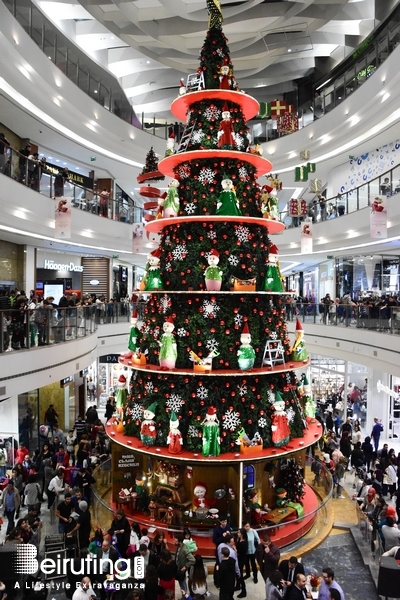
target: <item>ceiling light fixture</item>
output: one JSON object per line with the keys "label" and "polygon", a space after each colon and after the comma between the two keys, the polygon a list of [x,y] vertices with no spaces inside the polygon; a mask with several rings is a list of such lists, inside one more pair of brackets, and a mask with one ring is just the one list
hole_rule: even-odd
{"label": "ceiling light fixture", "polygon": [[20,105],[36,116],[49,126],[56,130],[77,143],[83,145],[87,148],[95,151],[110,158],[131,166],[143,168],[144,164],[129,159],[125,157],[109,151],[105,148],[86,139],[63,125],[55,119],[51,117],[35,105],[27,98],[14,89],[3,77],[0,77],[0,89],[2,89]]}

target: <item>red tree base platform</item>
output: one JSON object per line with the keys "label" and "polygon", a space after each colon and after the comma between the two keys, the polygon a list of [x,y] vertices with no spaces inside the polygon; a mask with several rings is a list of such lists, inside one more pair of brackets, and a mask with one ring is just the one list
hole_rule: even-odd
{"label": "red tree base platform", "polygon": [[[289,545],[301,538],[310,530],[316,521],[319,502],[317,497],[311,487],[306,484],[305,489],[305,495],[302,501],[305,516],[300,520],[289,521],[283,524],[270,526],[266,525],[257,530],[261,538],[264,532],[268,534],[279,548]],[[175,553],[174,536],[174,529],[169,529],[167,525],[160,521],[150,521],[149,517],[139,512],[130,512],[124,508],[126,515],[129,519],[138,523],[143,527],[150,528],[154,528],[165,532],[166,541],[170,550]],[[206,558],[215,558],[215,547],[212,541],[212,530],[206,531],[201,535],[193,534],[192,528],[192,536],[198,547],[196,554],[200,554]],[[117,503],[111,498],[110,503],[112,511],[117,509]],[[148,535],[153,538],[154,532]],[[187,526],[183,519],[183,527]],[[216,519],[215,524],[219,523]]]}

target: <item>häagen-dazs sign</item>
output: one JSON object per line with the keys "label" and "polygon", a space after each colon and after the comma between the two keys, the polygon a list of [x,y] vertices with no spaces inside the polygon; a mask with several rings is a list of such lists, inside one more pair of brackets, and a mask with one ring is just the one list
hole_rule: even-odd
{"label": "h\u00e4agen-dazs sign", "polygon": [[43,268],[49,270],[62,271],[79,272],[83,272],[84,267],[76,264],[72,262],[66,263],[57,263],[52,260],[45,259]]}

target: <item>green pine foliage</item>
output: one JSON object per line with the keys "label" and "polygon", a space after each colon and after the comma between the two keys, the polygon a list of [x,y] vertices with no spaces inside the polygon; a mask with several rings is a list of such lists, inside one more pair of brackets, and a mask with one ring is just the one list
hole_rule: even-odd
{"label": "green pine foliage", "polygon": [[[146,156],[146,161],[141,173],[143,175],[149,173],[158,172],[158,159],[152,146]],[[160,176],[156,176],[146,180],[147,181],[151,181],[149,180],[156,181],[163,180],[166,178],[161,175]]]}
{"label": "green pine foliage", "polygon": [[280,486],[284,488],[287,492],[287,499],[290,501],[300,503],[305,494],[304,489],[305,481],[302,467],[293,459],[289,459],[285,465],[281,466],[280,471]]}
{"label": "green pine foliage", "polygon": [[[230,53],[228,45],[228,41],[224,34],[219,24],[209,30],[206,38],[200,52],[200,65],[199,72],[204,72],[205,85],[206,89],[219,89],[219,79],[220,69],[223,63],[224,57],[228,57],[231,71],[233,71],[233,65],[230,59]],[[231,90],[237,90],[237,84],[232,72],[231,79]]]}

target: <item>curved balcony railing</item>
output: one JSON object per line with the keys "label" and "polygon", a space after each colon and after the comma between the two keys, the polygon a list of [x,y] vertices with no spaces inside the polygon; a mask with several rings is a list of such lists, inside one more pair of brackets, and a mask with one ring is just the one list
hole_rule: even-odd
{"label": "curved balcony railing", "polygon": [[346,192],[340,193],[334,197],[328,198],[321,203],[316,199],[311,200],[307,206],[307,211],[306,215],[298,216],[289,216],[289,209],[280,212],[280,220],[285,223],[286,228],[299,227],[301,222],[307,217],[311,218],[314,223],[325,221],[343,216],[360,210],[370,206],[371,197],[379,196],[384,197],[388,197],[400,193],[400,165],[399,165],[364,184]]}
{"label": "curved balcony railing", "polygon": [[86,211],[95,215],[130,224],[142,222],[143,214],[143,209],[135,203],[127,194],[114,198],[103,198],[100,191],[87,188],[73,180],[72,176],[65,178],[61,184],[56,180],[57,170],[40,161],[30,160],[13,148],[9,148],[6,163],[2,170],[3,174],[47,197],[53,198],[62,196],[71,199],[71,204],[73,208]]}

